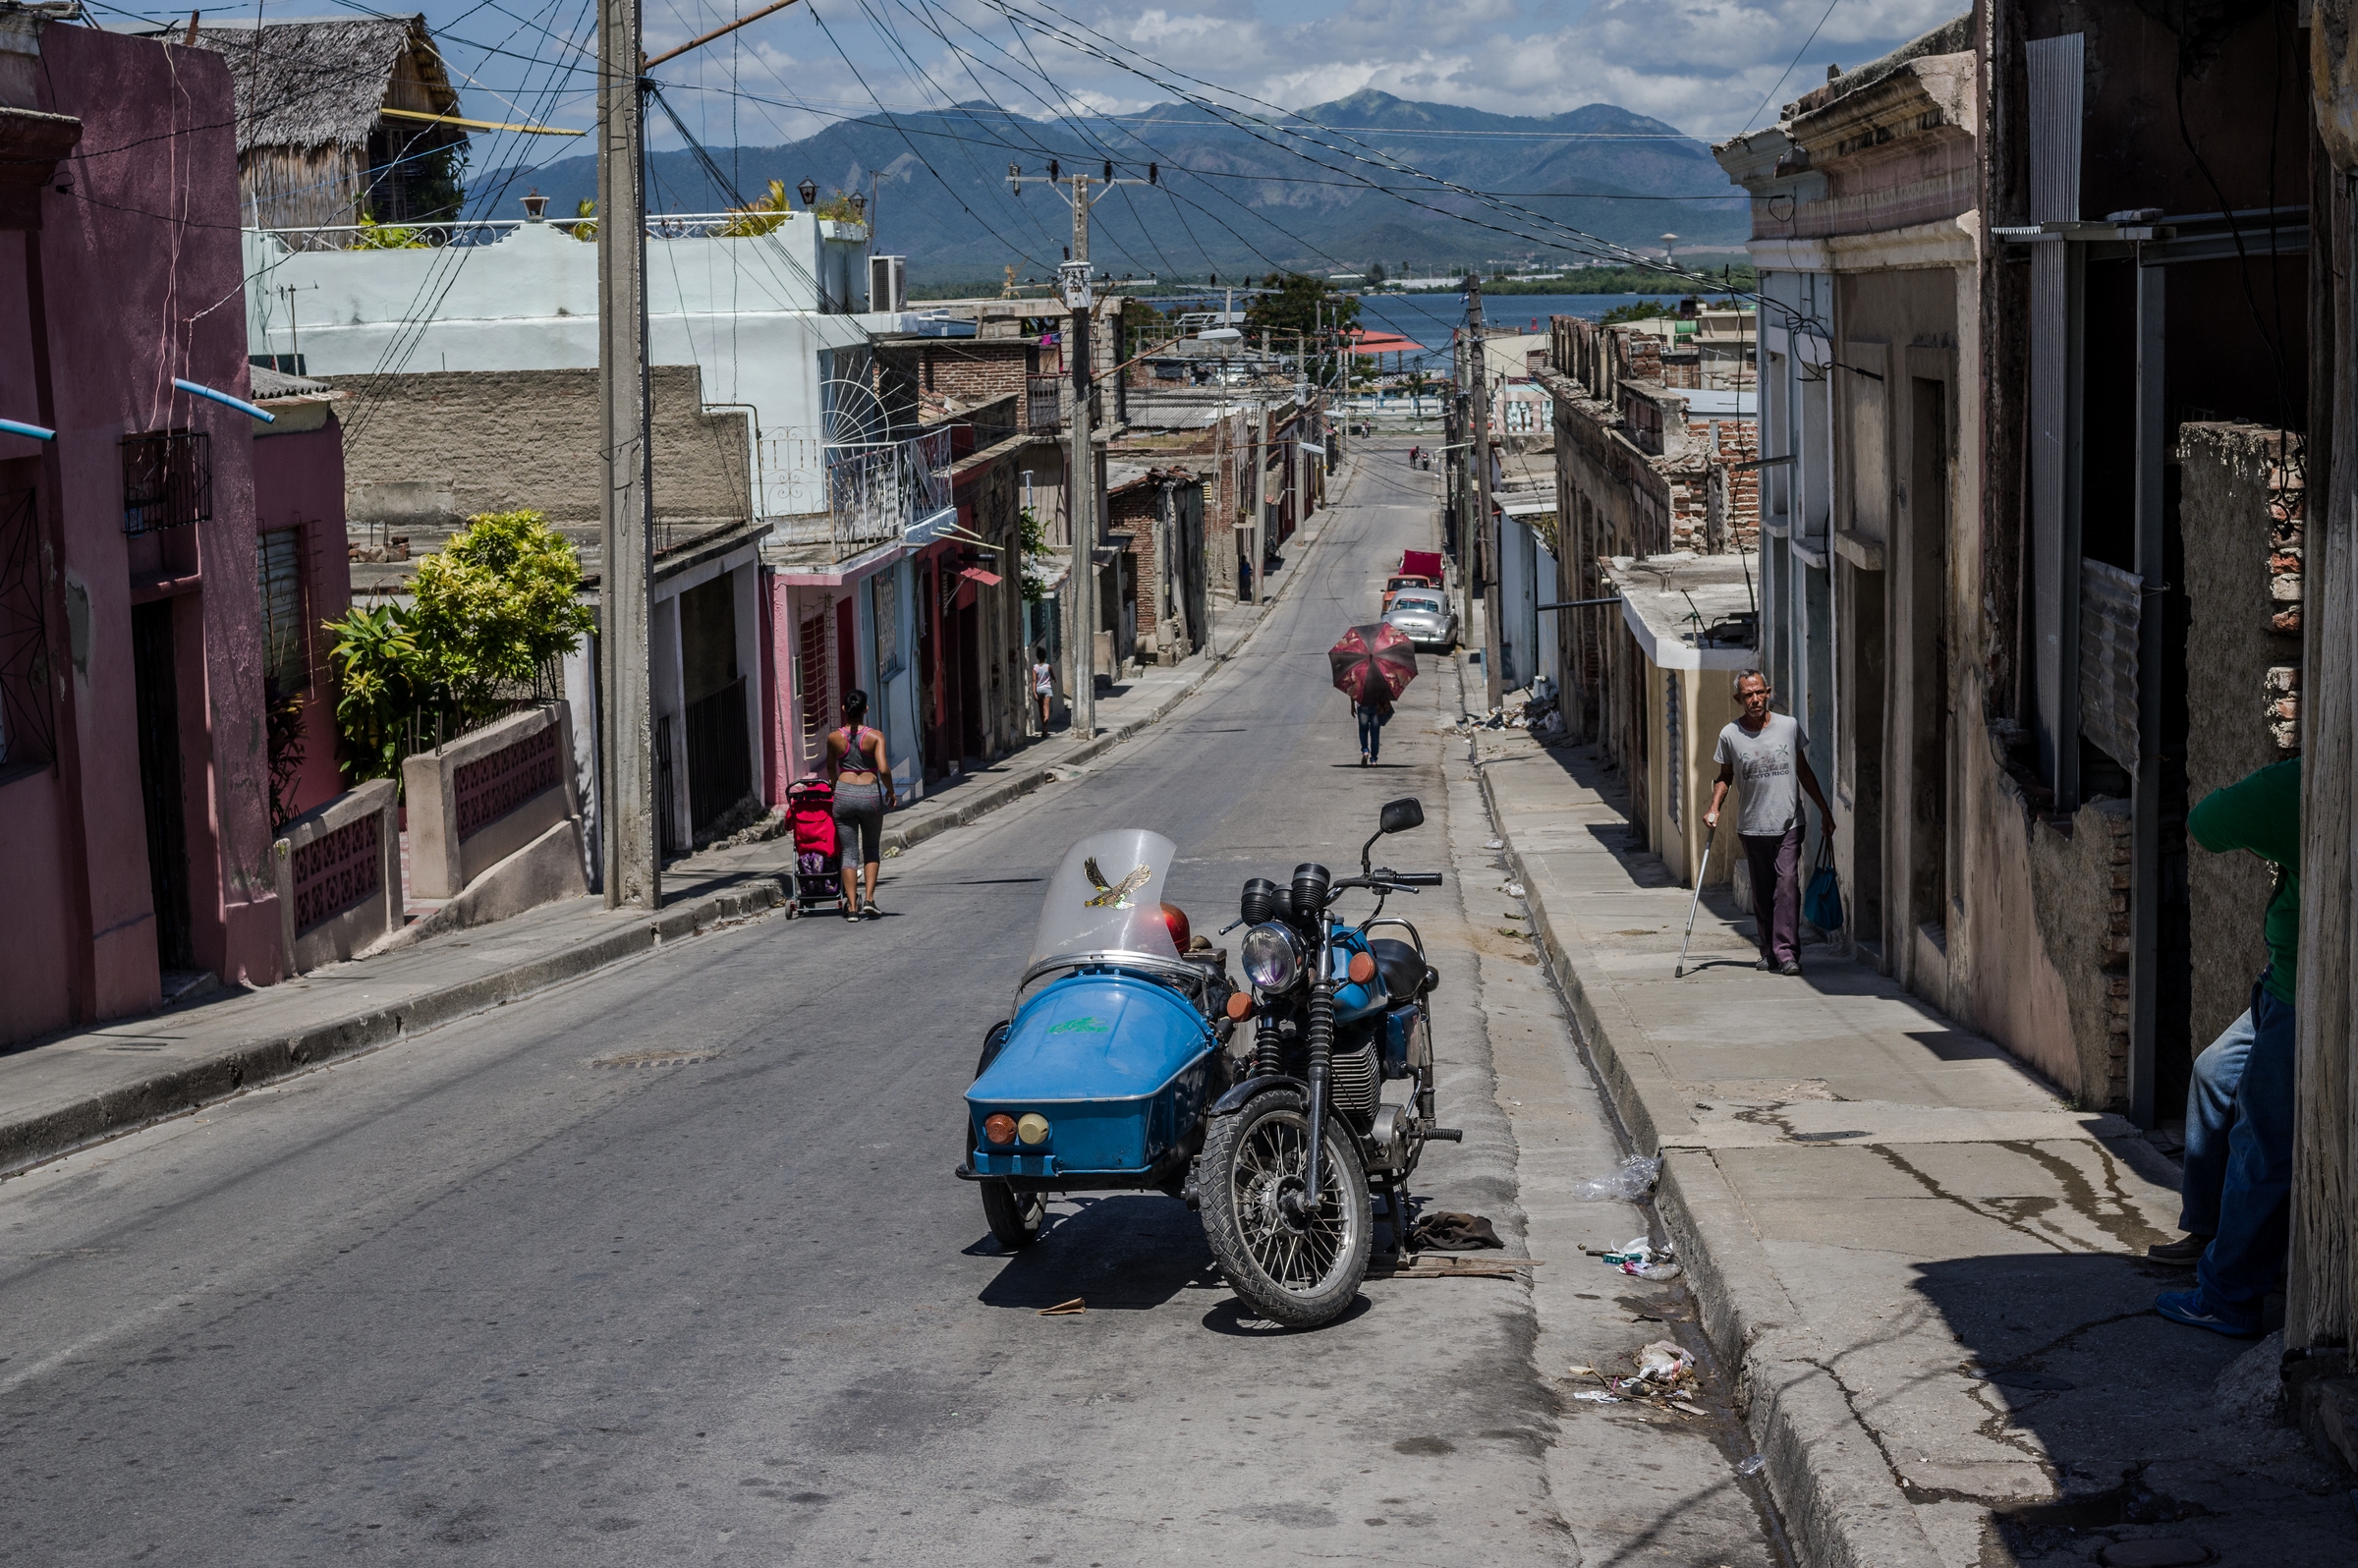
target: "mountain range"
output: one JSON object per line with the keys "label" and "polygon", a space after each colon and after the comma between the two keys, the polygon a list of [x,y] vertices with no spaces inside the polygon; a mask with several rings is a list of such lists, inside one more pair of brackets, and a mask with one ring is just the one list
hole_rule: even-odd
{"label": "mountain range", "polygon": [[[1626,247],[1655,246],[1671,230],[1683,245],[1740,245],[1747,231],[1745,201],[1700,142],[1662,122],[1602,103],[1544,117],[1516,117],[1365,91],[1279,117],[1275,129],[1231,124],[1191,103],[1168,103],[1132,115],[1031,119],[981,101],[925,113],[881,113],[841,121],[798,142],[715,149],[655,151],[648,158],[650,211],[712,212],[809,177],[826,194],[873,191],[877,250],[908,256],[913,284],[995,281],[1007,264],[1022,278],[1051,273],[1071,235],[1069,207],[1039,182],[1053,157],[1065,172],[1098,173],[1109,157],[1122,178],[1145,178],[1151,162],[1160,188],[1119,187],[1092,208],[1092,255],[1101,274],[1193,278],[1359,269],[1378,260],[1390,274],[1424,275],[1509,260],[1558,260],[1580,254],[1560,224]],[[502,168],[471,180],[469,216],[518,216],[517,198],[536,188],[561,215],[594,195],[594,156],[574,156],[532,168]],[[1382,165],[1403,166],[1495,198],[1507,211]],[[1028,176],[1020,196],[1006,182],[1010,162]]]}

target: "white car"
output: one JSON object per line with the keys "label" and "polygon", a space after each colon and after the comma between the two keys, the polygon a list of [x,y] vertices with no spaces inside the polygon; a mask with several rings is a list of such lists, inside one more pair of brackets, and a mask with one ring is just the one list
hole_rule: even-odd
{"label": "white car", "polygon": [[1455,645],[1457,635],[1456,618],[1439,589],[1405,588],[1394,593],[1390,607],[1382,617],[1383,622],[1393,627],[1418,646],[1447,649]]}

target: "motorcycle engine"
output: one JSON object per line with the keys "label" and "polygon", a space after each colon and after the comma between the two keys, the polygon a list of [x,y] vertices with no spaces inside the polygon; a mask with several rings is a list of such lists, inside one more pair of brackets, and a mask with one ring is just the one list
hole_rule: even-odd
{"label": "motorcycle engine", "polygon": [[1376,1039],[1373,1036],[1351,1050],[1335,1049],[1330,1058],[1328,1084],[1328,1102],[1334,1110],[1348,1117],[1354,1125],[1365,1126],[1376,1107],[1379,1090],[1379,1080]]}

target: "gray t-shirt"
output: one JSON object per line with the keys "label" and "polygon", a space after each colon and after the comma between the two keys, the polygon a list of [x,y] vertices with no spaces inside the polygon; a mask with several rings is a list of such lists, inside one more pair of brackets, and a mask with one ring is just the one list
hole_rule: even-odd
{"label": "gray t-shirt", "polygon": [[1720,732],[1713,758],[1718,764],[1734,763],[1734,784],[1739,796],[1738,832],[1745,835],[1782,835],[1798,820],[1799,797],[1797,759],[1807,741],[1794,717],[1770,712],[1758,733],[1748,732],[1740,721],[1730,721]]}

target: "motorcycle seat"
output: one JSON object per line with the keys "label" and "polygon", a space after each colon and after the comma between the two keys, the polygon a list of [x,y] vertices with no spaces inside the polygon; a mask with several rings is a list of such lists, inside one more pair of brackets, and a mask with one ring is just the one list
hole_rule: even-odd
{"label": "motorcycle seat", "polygon": [[1429,968],[1413,944],[1402,940],[1387,938],[1371,938],[1370,945],[1388,997],[1395,1002],[1414,999],[1425,987]]}

